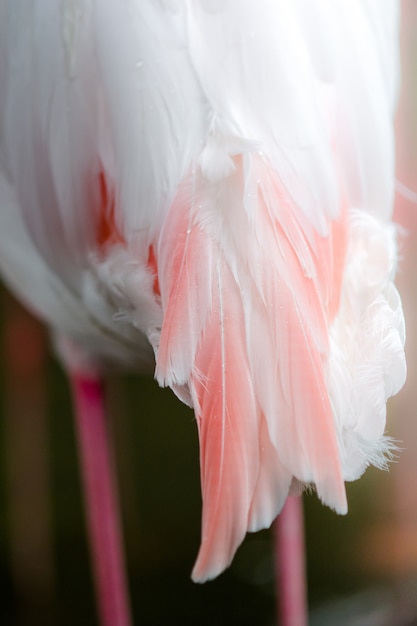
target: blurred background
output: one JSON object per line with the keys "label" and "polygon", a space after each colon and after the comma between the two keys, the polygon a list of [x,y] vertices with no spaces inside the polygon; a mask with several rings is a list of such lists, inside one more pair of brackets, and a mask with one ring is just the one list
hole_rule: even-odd
{"label": "blurred background", "polygon": [[[69,392],[63,372],[50,354],[48,338],[41,327],[5,291],[1,291],[0,468],[0,624],[21,626],[96,625],[96,620]],[[402,37],[403,77],[397,124],[399,190],[396,199],[396,219],[401,227],[401,258],[397,282],[403,299],[407,326],[408,381],[402,392],[389,403],[388,433],[399,442],[400,452],[388,473],[370,469],[361,480],[348,486],[349,514],[342,518],[320,505],[315,495],[304,495],[310,616],[312,626],[410,626],[417,625],[417,312],[417,78],[417,18],[417,2],[406,0],[403,4]],[[273,626],[275,618],[271,532],[267,530],[247,537],[229,570],[213,582],[195,586],[189,576],[199,546],[201,503],[199,481],[197,430],[192,413],[167,390],[161,390],[151,378],[127,377],[108,380],[109,415],[119,479],[128,568],[135,623],[145,625],[195,624],[219,626],[229,624]]]}

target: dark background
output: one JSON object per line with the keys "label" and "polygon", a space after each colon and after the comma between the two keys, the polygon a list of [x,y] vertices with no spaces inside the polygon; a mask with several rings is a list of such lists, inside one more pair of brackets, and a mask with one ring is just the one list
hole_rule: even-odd
{"label": "dark background", "polygon": [[[64,375],[47,350],[48,343],[40,328],[28,319],[7,294],[0,293],[1,364],[0,395],[0,624],[21,626],[96,625],[96,618],[86,539],[69,393]],[[108,391],[112,431],[119,476],[128,569],[135,625],[273,625],[275,617],[271,531],[248,535],[230,568],[215,581],[200,586],[192,583],[189,576],[199,547],[201,502],[200,498],[197,433],[192,412],[182,405],[169,390],[160,390],[152,379],[131,377],[109,380]],[[349,514],[341,518],[321,505],[313,494],[304,497],[311,626],[417,626],[417,278],[417,201],[396,194],[396,219],[403,228],[398,283],[403,299],[407,325],[408,383],[390,404],[388,433],[400,442],[401,452],[388,473],[370,469],[360,481],[348,486]],[[397,126],[398,180],[417,192],[417,132],[416,47],[417,2],[404,0],[402,30],[403,76]]]}
{"label": "dark background", "polygon": [[[69,392],[63,372],[47,350],[49,341],[43,331],[7,294],[3,294],[3,343],[2,388],[3,412],[0,428],[0,623],[22,626],[96,624],[96,620]],[[118,470],[133,614],[136,624],[273,625],[275,617],[271,531],[248,535],[229,570],[213,582],[198,586],[190,581],[190,573],[199,547],[201,502],[200,498],[197,431],[192,411],[180,403],[170,390],[159,388],[151,378],[129,377],[108,379],[107,394],[111,430]],[[356,615],[375,611],[375,605],[386,607],[382,620],[364,624],[417,623],[398,620],[398,607],[414,614],[416,591],[413,578],[417,571],[417,535],[414,517],[400,514],[404,468],[400,458],[389,473],[370,469],[358,482],[348,485],[349,515],[341,518],[320,504],[315,495],[304,495],[311,623],[320,626],[335,624],[334,611],[342,611],[344,624],[356,624]],[[395,437],[397,407],[401,405],[401,396],[391,404],[390,431]],[[15,353],[19,347],[23,357],[23,367]],[[397,621],[390,622],[393,610]]]}

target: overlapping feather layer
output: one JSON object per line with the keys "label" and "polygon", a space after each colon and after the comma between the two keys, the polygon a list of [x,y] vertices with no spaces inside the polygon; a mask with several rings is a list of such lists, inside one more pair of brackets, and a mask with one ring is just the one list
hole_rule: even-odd
{"label": "overlapping feather layer", "polygon": [[[141,1],[46,0],[28,5],[25,0],[7,0],[0,5],[0,266],[7,281],[65,342],[69,339],[93,366],[144,367],[156,353],[156,378],[194,408],[200,437],[203,504],[202,544],[192,577],[201,581],[214,577],[228,565],[246,532],[270,525],[292,488],[313,484],[322,501],[341,513],[347,509],[344,482],[358,477],[368,464],[384,465],[391,443],[384,438],[386,401],[404,383],[404,329],[400,300],[393,284],[396,268],[396,233],[391,221],[394,186],[393,114],[398,82],[398,2],[385,0],[259,0]],[[81,367],[73,351],[63,348],[68,367]]]}

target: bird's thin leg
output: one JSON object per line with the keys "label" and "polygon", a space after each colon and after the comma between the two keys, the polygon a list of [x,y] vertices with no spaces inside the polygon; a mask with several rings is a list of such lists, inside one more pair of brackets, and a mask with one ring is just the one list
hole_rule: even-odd
{"label": "bird's thin leg", "polygon": [[280,620],[280,626],[306,626],[308,622],[307,610],[304,530],[302,498],[290,495],[287,499],[284,507],[274,524],[275,552],[275,564],[278,593],[278,609]]}
{"label": "bird's thin leg", "polygon": [[[5,388],[4,393],[4,416],[5,458],[7,477],[6,483],[9,515],[9,542],[11,573],[19,600],[18,607],[25,612],[50,601],[53,595],[54,580],[53,547],[51,528],[51,498],[48,465],[48,422],[46,404],[46,341],[39,324],[10,297],[4,295],[2,299],[3,309],[3,343]],[[30,511],[30,524],[28,524],[28,511]]]}
{"label": "bird's thin leg", "polygon": [[85,502],[98,605],[102,626],[129,626],[131,621],[120,524],[111,454],[109,447],[103,404],[103,389],[101,380],[97,377],[72,374],[71,377],[78,435],[80,461],[84,486]]}

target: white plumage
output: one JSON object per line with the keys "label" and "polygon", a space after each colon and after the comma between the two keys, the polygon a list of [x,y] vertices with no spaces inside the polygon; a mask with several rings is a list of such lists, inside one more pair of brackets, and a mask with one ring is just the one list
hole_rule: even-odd
{"label": "white plumage", "polygon": [[203,504],[203,543],[193,577],[200,581],[214,576],[226,567],[246,532],[268,526],[281,508],[292,484],[313,483],[322,501],[341,512],[347,510],[343,481],[357,478],[369,464],[383,465],[390,441],[384,439],[386,399],[400,388],[405,378],[403,320],[400,300],[393,284],[396,268],[395,230],[391,223],[394,188],[393,118],[398,84],[398,2],[385,0],[218,0],[102,1],[9,0],[0,6],[0,265],[7,283],[53,328],[69,369],[98,368],[111,364],[146,369],[152,362],[151,345],[156,356],[156,378],[195,408],[200,437]]}

